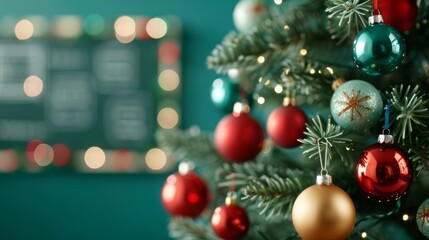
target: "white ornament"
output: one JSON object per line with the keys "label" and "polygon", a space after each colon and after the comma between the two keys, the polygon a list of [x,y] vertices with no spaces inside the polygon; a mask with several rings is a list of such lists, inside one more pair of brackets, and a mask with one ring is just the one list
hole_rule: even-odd
{"label": "white ornament", "polygon": [[234,9],[233,14],[233,18],[235,26],[240,32],[245,33],[249,33],[253,31],[263,19],[266,12],[266,6],[262,0],[240,0]]}

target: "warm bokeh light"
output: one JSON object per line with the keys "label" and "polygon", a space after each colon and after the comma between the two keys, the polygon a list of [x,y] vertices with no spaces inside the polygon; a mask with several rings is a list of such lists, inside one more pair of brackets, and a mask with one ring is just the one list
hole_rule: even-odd
{"label": "warm bokeh light", "polygon": [[278,5],[280,5],[284,2],[281,0],[274,0],[274,3]]}
{"label": "warm bokeh light", "polygon": [[258,97],[257,102],[260,104],[264,104],[265,102],[265,98],[263,97]]}
{"label": "warm bokeh light", "polygon": [[177,111],[172,108],[168,108],[168,107],[160,110],[157,117],[158,124],[163,128],[166,129],[171,129],[177,126],[177,125],[179,121],[179,117]]}
{"label": "warm bokeh light", "polygon": [[300,50],[300,54],[303,56],[307,55],[307,53],[308,53],[306,49],[304,49],[304,48]]}
{"label": "warm bokeh light", "polygon": [[158,79],[159,86],[165,91],[171,91],[176,90],[180,83],[180,78],[177,72],[173,70],[170,69],[166,69],[159,74]]}
{"label": "warm bokeh light", "polygon": [[404,214],[402,217],[403,221],[408,221],[410,217],[409,216],[408,214]]}
{"label": "warm bokeh light", "polygon": [[68,147],[66,145],[62,144],[56,144],[52,146],[54,153],[53,164],[57,166],[63,166],[67,164],[70,160],[70,151]]}
{"label": "warm bokeh light", "polygon": [[279,93],[277,94],[282,93],[283,89],[283,87],[279,84],[277,84],[274,89],[276,93]]}
{"label": "warm bokeh light", "polygon": [[93,36],[97,36],[103,33],[105,29],[105,21],[102,16],[101,16],[97,14],[90,14],[92,15],[88,15],[84,20],[84,30],[88,35]]}
{"label": "warm bokeh light", "polygon": [[152,148],[146,153],[145,160],[147,167],[152,170],[160,170],[164,168],[166,166],[167,162],[167,158],[166,153],[162,150],[158,148]]}
{"label": "warm bokeh light", "polygon": [[27,77],[24,82],[23,85],[23,89],[25,93],[28,97],[36,97],[40,95],[42,93],[44,86],[42,79],[39,77],[34,75],[30,75],[32,76]]}
{"label": "warm bokeh light", "polygon": [[126,36],[122,36],[115,34],[116,39],[121,43],[126,44],[132,42],[135,38],[135,33],[134,35]]}
{"label": "warm bokeh light", "polygon": [[260,55],[257,59],[257,62],[261,64],[265,62],[265,57],[261,56]]}
{"label": "warm bokeh light", "polygon": [[19,164],[19,158],[17,152],[13,150],[2,150],[4,151],[0,151],[0,171],[3,172],[12,172],[16,170],[18,168]]}
{"label": "warm bokeh light", "polygon": [[115,21],[114,26],[115,34],[119,37],[125,37],[135,36],[136,32],[136,23],[134,20],[134,19],[129,16],[121,16]]}
{"label": "warm bokeh light", "polygon": [[87,166],[92,169],[98,169],[102,167],[105,164],[106,158],[104,151],[100,148],[95,146],[88,148],[84,155],[84,160]]}
{"label": "warm bokeh light", "polygon": [[177,62],[179,58],[179,48],[177,44],[173,42],[167,41],[166,41],[159,46],[158,52],[158,56],[162,63],[169,65],[177,63]]}
{"label": "warm bokeh light", "polygon": [[58,18],[57,18],[55,23],[54,26],[54,31],[53,31],[55,36],[61,38],[67,38],[71,39],[79,37],[82,33],[83,31],[83,26],[82,21],[79,17],[73,16],[63,16]]}
{"label": "warm bokeh light", "polygon": [[159,39],[165,36],[167,32],[168,26],[167,28],[167,24],[163,19],[159,18],[153,18],[149,20],[146,25],[146,31],[150,37],[155,39]]}
{"label": "warm bokeh light", "polygon": [[22,19],[15,25],[15,29],[14,31],[17,39],[21,40],[25,40],[29,39],[33,36],[34,32],[34,26],[32,22],[27,19]]}
{"label": "warm bokeh light", "polygon": [[361,236],[362,238],[366,238],[367,237],[367,233],[366,232],[362,232]]}
{"label": "warm bokeh light", "polygon": [[127,150],[123,149],[119,149],[112,152],[110,157],[112,166],[115,170],[120,171],[124,171],[131,170],[133,166],[134,162],[134,157],[133,153]]}
{"label": "warm bokeh light", "polygon": [[25,152],[27,157],[29,161],[34,162],[35,162],[34,157],[34,152],[38,145],[42,144],[43,142],[39,140],[31,140],[27,145],[26,150]]}
{"label": "warm bokeh light", "polygon": [[43,144],[39,144],[34,151],[34,161],[40,166],[46,166],[50,164],[53,160],[54,156],[54,152],[51,146],[47,145],[49,144],[41,143]]}

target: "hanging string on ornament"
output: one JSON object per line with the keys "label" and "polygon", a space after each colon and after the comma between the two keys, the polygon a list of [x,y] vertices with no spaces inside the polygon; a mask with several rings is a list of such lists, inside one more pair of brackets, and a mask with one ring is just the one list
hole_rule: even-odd
{"label": "hanging string on ornament", "polygon": [[292,218],[293,224],[297,232],[302,239],[345,239],[350,235],[354,227],[356,217],[356,213],[354,205],[348,194],[343,190],[332,183],[332,178],[328,173],[328,146],[331,145],[328,139],[324,138],[325,142],[325,157],[323,161],[320,146],[320,139],[318,139],[318,146],[321,168],[321,174],[317,176],[315,185],[309,187],[299,194],[293,206],[292,213]]}
{"label": "hanging string on ornament", "polygon": [[364,72],[373,76],[380,76],[391,72],[397,69],[403,62],[405,58],[406,47],[404,39],[396,29],[384,23],[378,7],[378,0],[374,0],[374,9],[371,16],[369,18],[369,26],[368,26],[358,33],[354,40],[352,49],[353,51],[353,60],[356,66]]}
{"label": "hanging string on ornament", "polygon": [[386,202],[396,200],[403,196],[408,191],[413,179],[413,169],[412,164],[407,155],[401,148],[393,143],[393,137],[390,133],[389,126],[390,108],[392,104],[385,105],[385,121],[384,128],[378,139],[378,143],[372,145],[364,150],[356,164],[355,169],[355,177],[359,187],[365,196],[380,202]]}

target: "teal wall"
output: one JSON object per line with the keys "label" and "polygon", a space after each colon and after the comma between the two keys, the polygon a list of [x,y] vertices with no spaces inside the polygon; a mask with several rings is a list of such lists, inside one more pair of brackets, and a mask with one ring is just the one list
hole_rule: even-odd
{"label": "teal wall", "polygon": [[[95,175],[72,173],[51,173],[47,174],[0,174],[0,239],[16,240],[25,239],[63,239],[104,239],[138,239],[157,240],[168,239],[167,228],[168,217],[162,208],[160,201],[160,189],[167,175],[150,175],[146,174],[124,175],[105,174]],[[92,0],[88,1],[78,0],[15,0],[1,2],[0,15],[23,16],[33,14],[50,16],[68,14],[86,15],[95,13],[108,17],[114,17],[122,15],[141,15],[150,16],[177,15],[183,22],[183,40],[182,71],[183,85],[182,114],[183,112],[182,126],[186,128],[192,125],[198,125],[204,130],[212,130],[222,115],[212,106],[208,95],[211,83],[216,76],[214,72],[206,69],[206,58],[217,43],[233,28],[232,11],[237,1],[148,0],[144,1],[132,0],[112,1]]]}

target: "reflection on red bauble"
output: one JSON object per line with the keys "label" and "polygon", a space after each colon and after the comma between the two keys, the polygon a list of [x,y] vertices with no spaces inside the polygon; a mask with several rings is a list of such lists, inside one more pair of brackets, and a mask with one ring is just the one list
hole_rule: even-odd
{"label": "reflection on red bauble", "polygon": [[206,207],[209,201],[209,192],[205,183],[198,175],[193,172],[191,172],[182,175],[177,173],[169,176],[166,181],[163,187],[161,196],[163,205],[166,210],[170,215],[175,216],[191,217],[193,218],[198,216]]}
{"label": "reflection on red bauble", "polygon": [[258,122],[249,114],[245,112],[235,113],[225,116],[218,124],[214,133],[214,139],[217,151],[226,160],[230,162],[240,163],[243,162],[248,161],[256,157],[263,147],[264,139],[264,133],[262,128]]}
{"label": "reflection on red bauble", "polygon": [[367,197],[380,201],[387,201],[396,200],[405,194],[411,184],[413,177],[413,168],[405,152],[395,145],[390,143],[377,143],[367,148],[361,155],[355,167],[355,176],[359,186],[362,191]]}
{"label": "reflection on red bauble", "polygon": [[379,0],[378,6],[384,22],[385,23],[393,27],[399,31],[403,32],[412,28],[416,21],[418,13],[418,9],[416,0]]}
{"label": "reflection on red bauble", "polygon": [[307,118],[304,112],[300,108],[293,106],[282,106],[275,109],[268,117],[266,126],[267,132],[269,136],[275,144],[282,147],[289,148],[297,147],[301,143],[297,140],[304,138],[304,132],[306,128]]}
{"label": "reflection on red bauble", "polygon": [[212,228],[216,234],[218,236],[223,239],[228,240],[235,240],[245,236],[249,228],[250,222],[247,214],[245,210],[239,206],[234,204],[229,205],[223,205],[216,208],[212,216],[211,220],[211,224]]}

